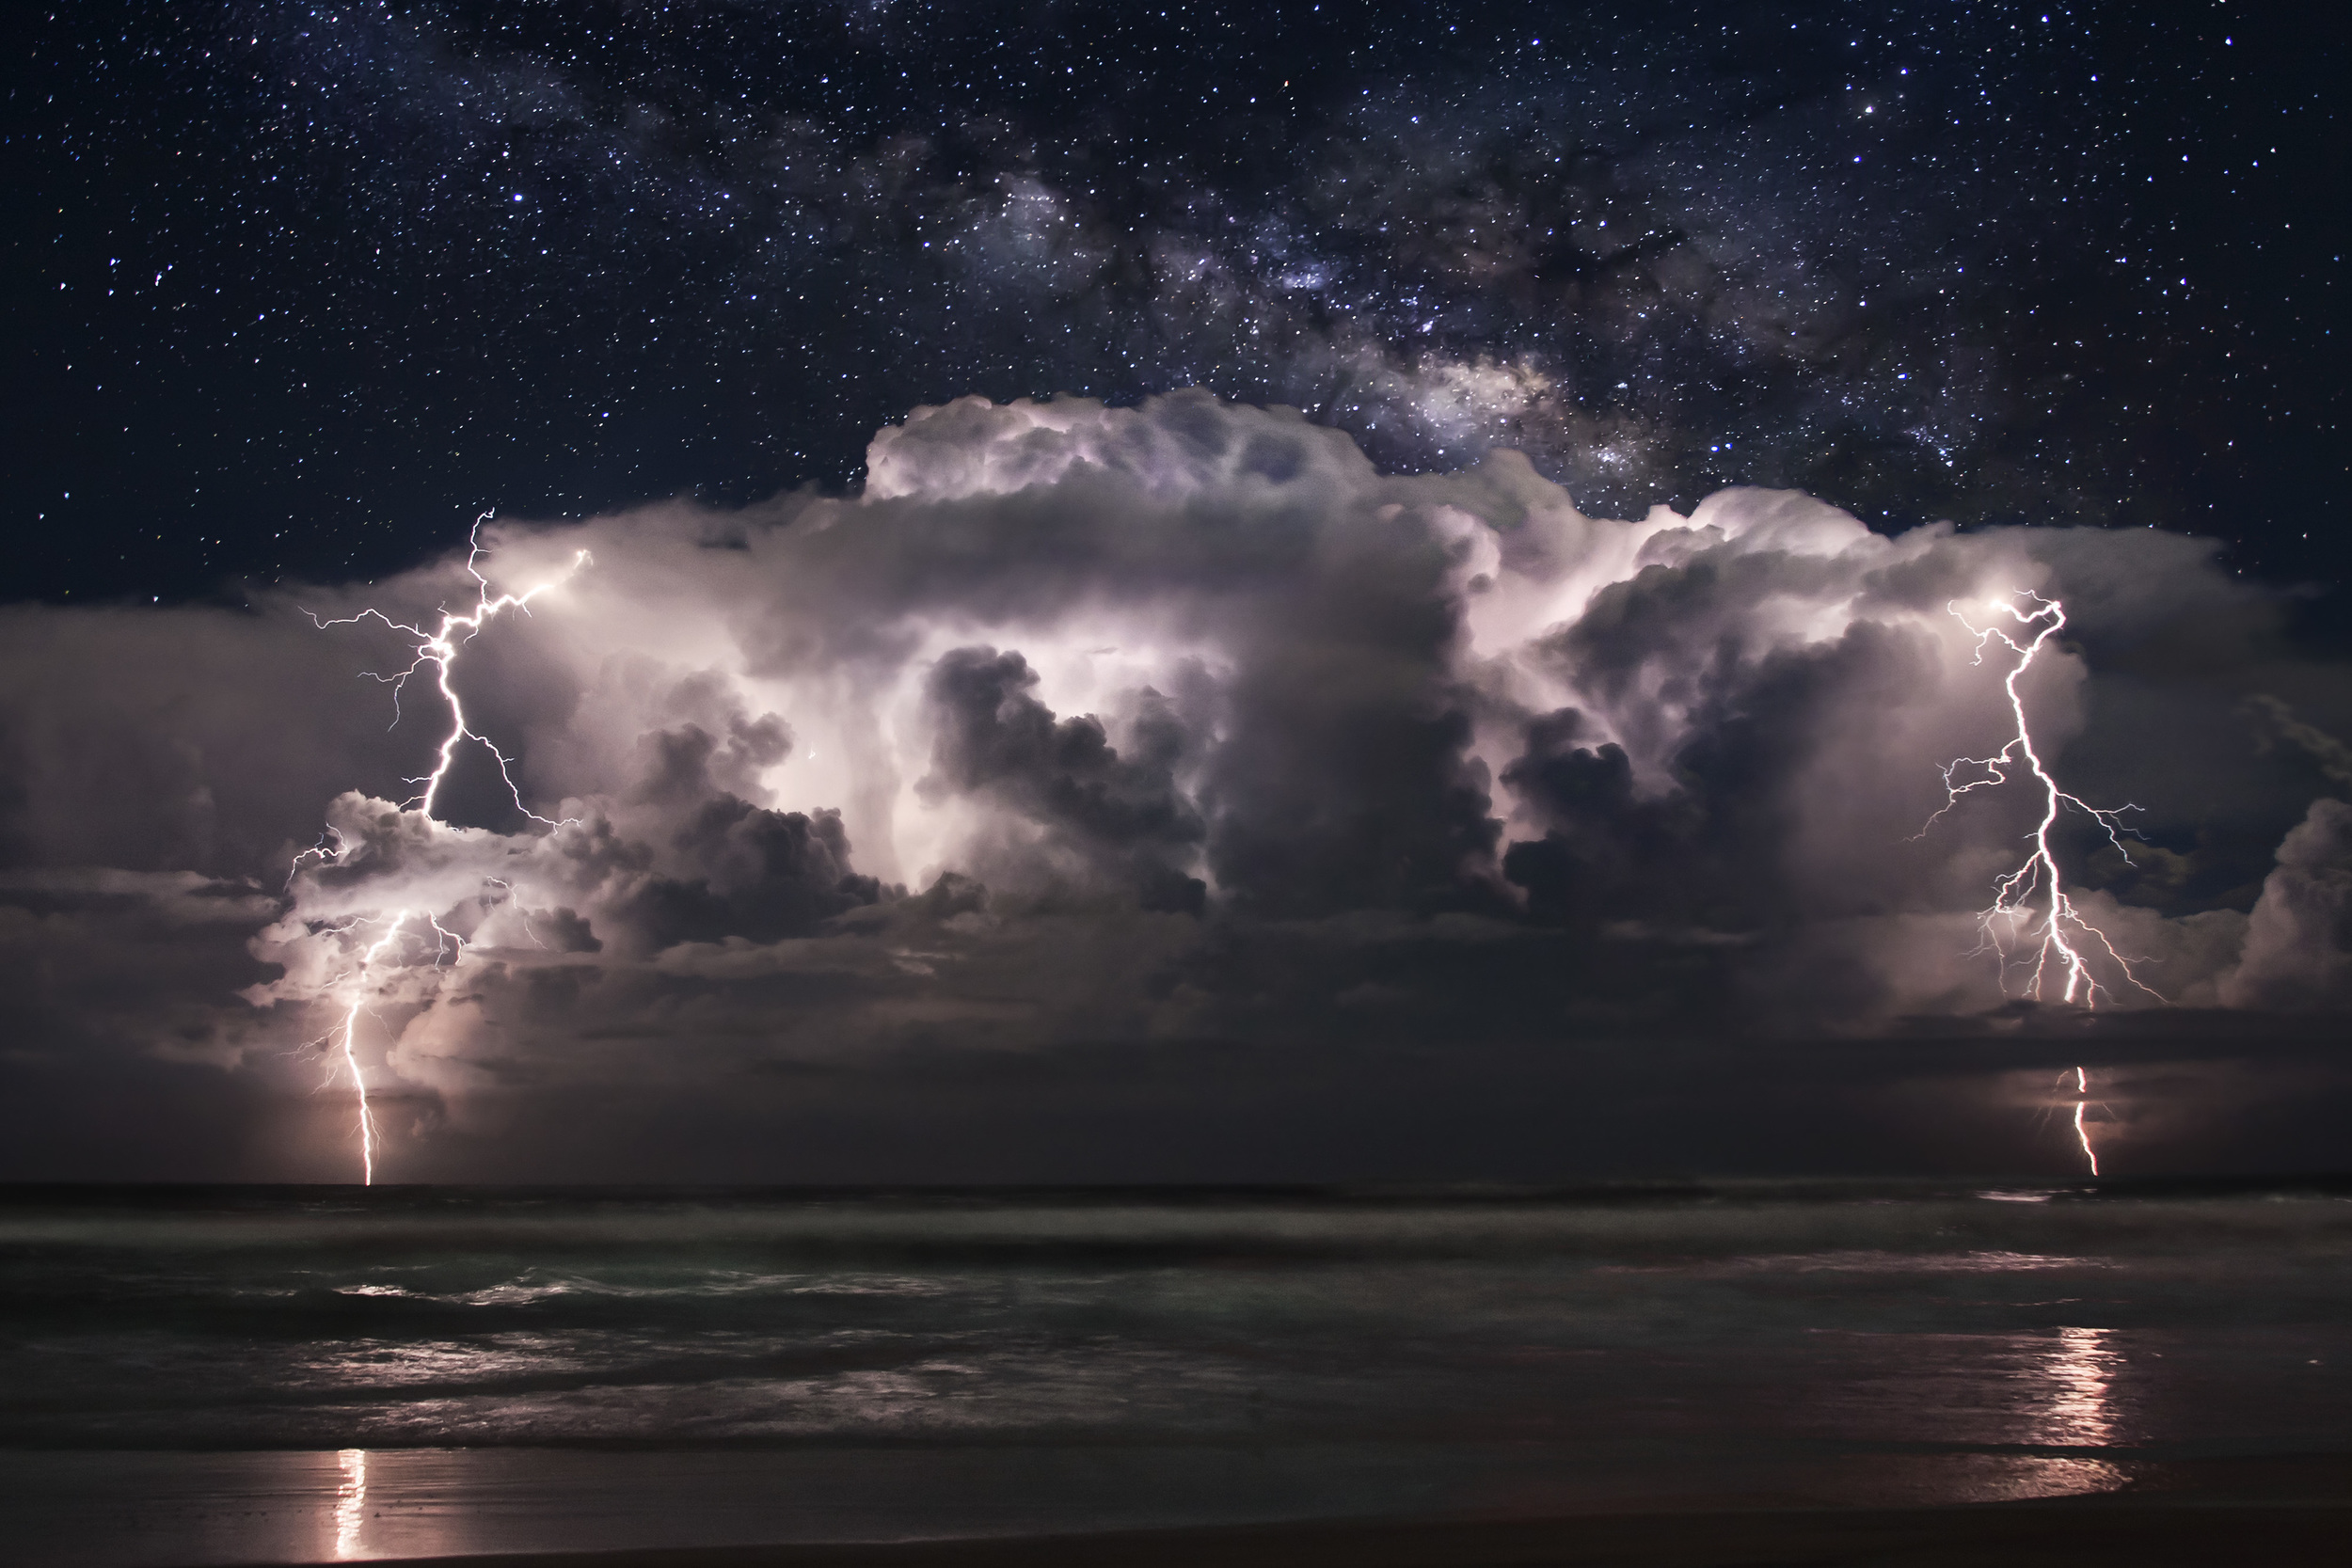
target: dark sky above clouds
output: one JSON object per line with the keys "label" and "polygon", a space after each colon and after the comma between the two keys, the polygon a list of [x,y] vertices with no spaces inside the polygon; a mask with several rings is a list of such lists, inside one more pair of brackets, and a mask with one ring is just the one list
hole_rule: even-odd
{"label": "dark sky above clouds", "polygon": [[443,546],[475,510],[576,517],[686,493],[725,505],[857,478],[871,432],[922,403],[1073,392],[1120,402],[1193,384],[1350,431],[1383,468],[1442,472],[1497,442],[1519,448],[1596,515],[1690,504],[1728,483],[1803,488],[1889,530],[1930,520],[2161,526],[2227,540],[2233,568],[2340,581],[2342,549],[2316,522],[2344,487],[2342,386],[2326,347],[2342,316],[2341,127],[2333,65],[2296,8],[2000,5],[1142,6],[1033,2],[129,6],[85,0],[32,19],[8,68],[9,472],[20,595],[201,594],[224,579],[381,576]]}
{"label": "dark sky above clouds", "polygon": [[[2107,1169],[2341,1165],[2352,967],[2352,686],[2344,669],[2338,277],[2337,92],[2282,15],[2247,8],[580,5],[58,7],[9,80],[9,604],[0,610],[0,1175],[348,1178],[358,1151],[341,1024],[355,1003],[386,1180],[1521,1180],[1670,1170],[2073,1169],[2071,1068],[2091,1070]],[[2004,743],[2008,660],[1972,635],[2026,591],[2064,599],[2069,621],[2019,687],[2063,786],[2137,829],[2120,849],[2073,812],[2053,839],[2069,884],[2149,990],[2101,959],[2099,1010],[2030,1000],[1976,925],[2041,807],[2020,782],[1946,803],[1945,764]],[[464,744],[430,818],[407,801],[449,724],[428,666],[394,697],[415,644],[360,611],[415,623],[546,584],[464,645],[453,685],[513,773]]]}

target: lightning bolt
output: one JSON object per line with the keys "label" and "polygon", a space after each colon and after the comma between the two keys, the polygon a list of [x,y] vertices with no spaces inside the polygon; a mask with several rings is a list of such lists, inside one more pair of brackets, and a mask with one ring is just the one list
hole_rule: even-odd
{"label": "lightning bolt", "polygon": [[[1977,626],[1957,602],[1948,608],[1977,640],[1973,664],[1981,665],[1996,644],[2014,657],[2003,681],[2014,728],[2005,746],[1990,756],[1958,758],[1941,768],[1947,799],[1921,829],[1921,837],[1968,795],[2007,785],[2021,768],[2041,793],[2043,812],[2028,837],[2032,849],[2022,864],[1995,880],[1994,903],[1979,914],[1979,952],[1998,958],[2006,991],[2010,975],[2021,967],[2028,970],[2023,993],[2038,1001],[2056,984],[2062,1001],[2093,1008],[2114,990],[2100,981],[2090,960],[2103,954],[2124,983],[2161,1003],[2163,997],[2141,980],[2106,935],[2085,918],[2066,889],[2049,837],[2062,812],[2070,807],[2091,818],[2129,863],[2122,814],[2141,809],[2130,803],[2112,809],[2093,807],[2060,787],[2034,745],[2020,682],[2038,656],[2067,623],[2062,602],[2024,590],[1985,600],[1987,608],[2012,623]],[[2100,1174],[2086,1123],[2088,1075],[2077,1066],[2074,1126],[2092,1175]],[[2027,956],[2011,958],[2021,945]]]}
{"label": "lightning bolt", "polygon": [[477,602],[469,614],[442,610],[438,630],[429,632],[415,625],[394,621],[373,608],[352,616],[327,620],[310,614],[320,629],[372,621],[418,640],[410,665],[396,675],[372,675],[394,689],[394,724],[400,717],[400,700],[408,679],[428,663],[436,668],[435,682],[449,709],[452,724],[437,751],[437,765],[426,775],[403,780],[424,786],[420,793],[402,804],[419,809],[431,819],[437,796],[464,742],[471,740],[494,757],[516,808],[532,820],[550,826],[560,825],[527,809],[511,773],[511,759],[493,742],[470,728],[462,701],[450,682],[458,652],[494,617],[511,608],[528,616],[531,600],[565,581],[592,558],[586,549],[580,550],[567,570],[520,594],[491,595],[490,583],[477,566],[483,552],[478,531],[494,514],[486,512],[477,517],[470,532],[467,571],[477,582]]}
{"label": "lightning bolt", "polygon": [[379,960],[398,936],[410,912],[405,911],[395,914],[384,935],[364,951],[356,974],[360,985],[355,988],[342,1028],[342,1053],[358,1095],[364,1186],[373,1184],[374,1143],[374,1126],[365,1081],[356,1054],[356,1037],[358,1020],[368,999],[363,984],[369,966]]}
{"label": "lightning bolt", "polygon": [[2086,1070],[2079,1066],[2074,1069],[2076,1100],[2074,1111],[2074,1125],[2077,1139],[2088,1163],[2090,1175],[2096,1177],[2100,1174],[2097,1156],[2090,1138],[2085,1118],[2088,1102],[2088,1079]]}
{"label": "lightning bolt", "polygon": [[[373,608],[336,620],[310,616],[320,629],[372,621],[417,639],[410,665],[395,675],[372,675],[393,689],[396,724],[406,682],[427,665],[434,666],[434,682],[449,710],[450,725],[436,752],[437,763],[427,774],[402,781],[422,788],[402,805],[421,812],[429,831],[438,824],[433,810],[462,746],[471,740],[493,756],[516,808],[532,820],[552,828],[564,825],[528,810],[511,772],[511,758],[492,741],[472,729],[452,678],[458,654],[495,616],[511,609],[529,616],[531,601],[561,584],[592,560],[583,548],[564,572],[523,593],[494,594],[481,565],[480,528],[493,516],[487,511],[474,520],[466,569],[477,583],[477,601],[468,613],[442,610],[437,630],[394,620]],[[333,983],[349,989],[340,1035],[340,1055],[358,1096],[363,1185],[373,1185],[376,1135],[368,1088],[356,1051],[358,1022],[375,992],[369,972],[382,964],[411,922],[420,918],[435,932],[435,964],[452,948],[461,958],[469,943],[428,912],[401,909],[389,913],[383,933],[362,950],[357,964]],[[289,881],[308,864],[331,864],[342,860],[346,847],[340,831],[328,828],[333,840],[297,855]],[[369,921],[358,921],[340,928],[347,931]]]}

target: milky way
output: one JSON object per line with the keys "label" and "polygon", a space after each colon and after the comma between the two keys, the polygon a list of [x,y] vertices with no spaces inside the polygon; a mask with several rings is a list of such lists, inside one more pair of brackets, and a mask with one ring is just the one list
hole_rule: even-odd
{"label": "milky way", "polygon": [[517,515],[580,515],[683,492],[727,503],[855,478],[869,432],[922,402],[1077,392],[1120,402],[1188,386],[1300,410],[1353,434],[1390,469],[1446,469],[1500,442],[1524,451],[1592,513],[1629,515],[1738,483],[1802,487],[1891,531],[1928,520],[2180,526],[2237,540],[2257,567],[2337,575],[2296,512],[2342,481],[2336,388],[2304,377],[2303,346],[2328,327],[2338,233],[2300,195],[2325,182],[2329,100],[2304,88],[2293,40],[2217,8],[2151,21],[2139,7],[1659,8],[1048,7],[904,4],[526,8],[251,4],[107,22],[67,7],[37,47],[43,103],[10,150],[26,168],[17,249],[41,325],[24,341],[23,523],[64,525],[25,564],[31,592],[186,594],[229,574],[376,574],[405,565],[487,504]]}

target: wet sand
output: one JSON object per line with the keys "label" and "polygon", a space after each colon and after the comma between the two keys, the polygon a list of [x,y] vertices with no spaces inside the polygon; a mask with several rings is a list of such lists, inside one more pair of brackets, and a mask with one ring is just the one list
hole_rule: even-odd
{"label": "wet sand", "polygon": [[399,1560],[437,1568],[1952,1568],[1987,1563],[2008,1568],[2079,1568],[2110,1564],[2150,1568],[2339,1563],[2352,1559],[2352,1503],[2212,1502],[2108,1496],[2094,1497],[1896,1510],[1773,1510],[1577,1516],[1548,1520],[1319,1523],[867,1544],[742,1546],[464,1556]]}

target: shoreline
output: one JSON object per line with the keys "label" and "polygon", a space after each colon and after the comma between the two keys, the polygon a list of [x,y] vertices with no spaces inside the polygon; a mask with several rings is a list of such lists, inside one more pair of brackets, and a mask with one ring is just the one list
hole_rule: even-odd
{"label": "shoreline", "polygon": [[2352,1534],[2352,1501],[2249,1501],[2127,1493],[2083,1497],[1889,1509],[1803,1508],[1576,1514],[1538,1519],[1355,1520],[856,1544],[664,1547],[373,1559],[418,1568],[1949,1568],[1997,1562],[2004,1568],[2080,1568],[2107,1564],[2152,1568],[2253,1561],[2274,1566],[2339,1561]]}

